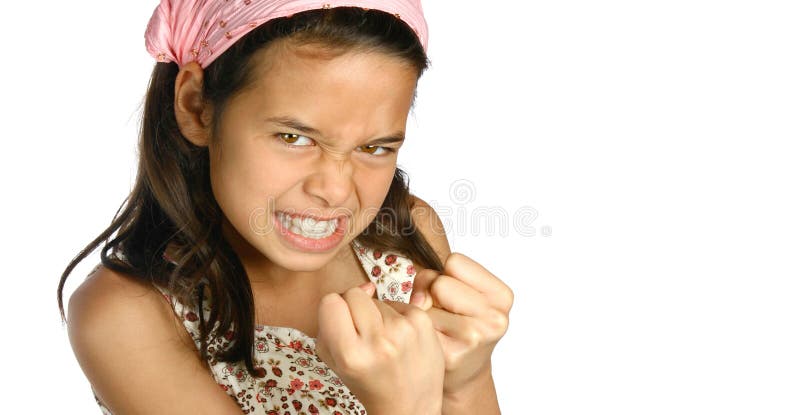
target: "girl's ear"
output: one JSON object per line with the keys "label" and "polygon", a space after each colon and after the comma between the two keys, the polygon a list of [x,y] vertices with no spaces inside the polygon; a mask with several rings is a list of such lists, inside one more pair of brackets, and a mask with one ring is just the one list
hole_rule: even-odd
{"label": "girl's ear", "polygon": [[213,111],[210,104],[205,103],[202,96],[203,80],[203,70],[197,62],[190,62],[181,68],[176,78],[175,85],[175,96],[174,105],[176,121],[181,132],[187,140],[198,146],[207,146],[211,136],[211,120]]}

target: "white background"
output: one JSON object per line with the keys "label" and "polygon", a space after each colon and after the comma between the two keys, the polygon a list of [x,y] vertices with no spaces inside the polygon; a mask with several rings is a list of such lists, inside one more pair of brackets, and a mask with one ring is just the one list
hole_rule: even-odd
{"label": "white background", "polygon": [[[800,121],[800,10],[796,2],[782,1],[441,1],[426,0],[432,69],[421,79],[418,101],[400,163],[410,173],[412,191],[435,206],[448,225],[452,248],[477,260],[512,287],[516,295],[510,329],[494,351],[494,374],[502,409],[507,414],[800,414],[800,198],[798,194]],[[3,13],[2,40],[2,238],[5,269],[1,291],[3,413],[98,413],[87,382],[75,360],[56,308],[56,283],[70,259],[108,225],[135,178],[135,147],[140,107],[153,62],[144,50],[143,33],[155,1],[10,2]],[[539,214],[524,227],[490,231],[485,223],[468,224],[480,207],[504,213],[509,220],[520,211]],[[98,260],[99,250],[79,267],[67,282],[66,299]],[[468,202],[451,192],[454,183],[468,186]]]}

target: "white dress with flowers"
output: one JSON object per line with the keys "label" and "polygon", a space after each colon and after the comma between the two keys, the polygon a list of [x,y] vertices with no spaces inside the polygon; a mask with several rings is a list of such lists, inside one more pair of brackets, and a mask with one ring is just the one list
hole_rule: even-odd
{"label": "white dress with flowers", "polygon": [[[294,328],[266,326],[255,326],[255,363],[259,375],[255,378],[248,373],[243,362],[232,363],[218,362],[209,357],[208,363],[217,383],[242,409],[245,414],[281,415],[300,414],[366,414],[366,410],[340,379],[315,353],[315,340]],[[382,300],[402,301],[408,304],[416,271],[411,260],[394,252],[382,252],[365,247],[353,241],[352,246],[370,280],[376,285],[378,298]],[[195,310],[190,310],[161,288],[157,287],[183,322],[199,350],[200,344],[199,318]],[[213,344],[208,344],[209,348],[224,347],[231,338],[223,338]],[[104,415],[112,413],[95,394],[95,399]],[[204,316],[208,317],[210,310],[204,301]]]}

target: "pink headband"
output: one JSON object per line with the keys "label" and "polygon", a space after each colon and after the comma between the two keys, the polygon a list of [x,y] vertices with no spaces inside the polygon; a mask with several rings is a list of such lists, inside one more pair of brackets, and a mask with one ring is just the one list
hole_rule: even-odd
{"label": "pink headband", "polygon": [[290,16],[296,13],[308,10],[350,6],[379,10],[393,14],[408,24],[418,36],[423,47],[427,51],[428,30],[421,6],[421,0],[329,0],[321,1],[299,0],[162,0],[150,19],[145,35],[145,41],[148,52],[160,62],[176,62],[181,68],[185,63],[196,61],[204,68],[248,32],[263,23],[276,18]]}

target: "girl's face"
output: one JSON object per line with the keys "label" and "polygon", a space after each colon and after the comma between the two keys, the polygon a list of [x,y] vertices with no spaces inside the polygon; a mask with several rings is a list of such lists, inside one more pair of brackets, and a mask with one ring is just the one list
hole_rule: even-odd
{"label": "girl's face", "polygon": [[[279,43],[259,53],[252,86],[231,99],[220,118],[216,139],[209,142],[210,172],[213,193],[227,220],[224,226],[225,235],[246,262],[263,262],[266,257],[271,264],[292,271],[312,271],[320,269],[338,254],[349,248],[349,244],[375,217],[387,194],[393,175],[417,81],[416,70],[400,59],[376,52],[349,52],[336,57],[323,56],[313,47],[300,48]],[[309,216],[320,220],[298,235],[288,230]],[[282,217],[283,213],[300,216],[298,221]]]}

